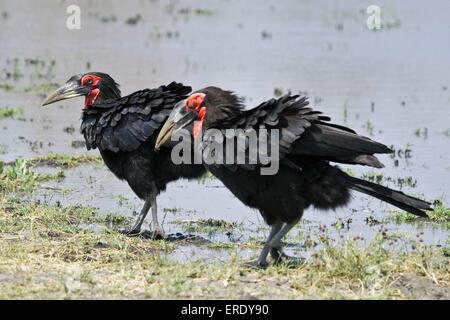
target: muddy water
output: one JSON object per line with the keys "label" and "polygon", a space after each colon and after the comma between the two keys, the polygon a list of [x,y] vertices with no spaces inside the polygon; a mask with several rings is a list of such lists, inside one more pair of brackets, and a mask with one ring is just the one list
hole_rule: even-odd
{"label": "muddy water", "polygon": [[[243,95],[250,107],[274,95],[275,91],[308,93],[312,105],[322,110],[334,119],[393,147],[398,151],[395,157],[381,156],[386,168],[379,172],[393,179],[413,177],[417,182],[414,187],[404,186],[404,191],[450,202],[450,74],[448,33],[450,29],[449,1],[435,1],[431,6],[419,1],[377,1],[382,10],[383,30],[376,32],[369,31],[365,24],[367,16],[360,1],[346,1],[336,5],[325,1],[208,1],[129,1],[77,1],[81,9],[81,30],[66,29],[66,9],[73,1],[44,2],[2,0],[0,7],[0,84],[0,106],[23,107],[25,120],[0,120],[0,158],[5,161],[51,152],[70,153],[86,152],[81,148],[73,148],[71,143],[82,139],[78,131],[82,98],[74,99],[42,109],[40,104],[51,83],[61,84],[72,75],[90,70],[108,72],[120,83],[124,94],[176,80],[201,88],[207,85],[215,85],[234,90]],[[178,212],[165,214],[165,229],[171,233],[184,230],[172,221],[205,218],[214,218],[238,222],[243,227],[233,237],[220,234],[208,237],[213,241],[225,241],[264,237],[263,224],[257,213],[243,206],[216,180],[204,184],[181,182],[173,183],[159,199],[162,219],[164,209],[179,208]],[[102,211],[130,214],[141,205],[125,184],[116,180],[105,168],[80,168],[67,171],[65,182],[45,186],[34,196],[45,200],[94,205]],[[370,226],[364,220],[370,216],[380,221],[392,207],[381,205],[379,201],[356,195],[350,206],[330,213],[306,212],[305,221],[292,235],[294,241],[302,232],[315,234],[320,225],[327,225],[332,236],[361,235],[368,239],[379,231],[380,225]],[[384,223],[389,231],[413,235],[421,231],[425,242],[448,246],[448,231],[426,224],[418,225]],[[336,220],[353,219],[348,230],[332,227]],[[359,174],[373,170],[355,166],[352,171]],[[192,256],[187,248],[181,257]]]}

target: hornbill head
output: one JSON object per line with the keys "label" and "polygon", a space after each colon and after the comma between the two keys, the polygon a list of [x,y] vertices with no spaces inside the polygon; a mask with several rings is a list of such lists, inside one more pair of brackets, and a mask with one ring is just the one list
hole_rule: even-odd
{"label": "hornbill head", "polygon": [[108,74],[97,72],[90,72],[90,73],[74,75],[62,86],[50,95],[47,98],[41,105],[44,106],[59,101],[80,96],[85,96],[85,100],[84,109],[88,108],[89,106],[108,99],[116,98],[120,98],[120,91],[118,87],[119,86]]}
{"label": "hornbill head", "polygon": [[241,99],[230,91],[226,91],[216,87],[208,87],[197,91],[184,100],[177,103],[165,123],[161,129],[156,141],[155,150],[159,150],[159,148],[169,141],[172,135],[184,129],[193,123],[192,134],[195,139],[201,134],[203,129],[207,129],[213,127],[220,129],[223,124],[241,113],[243,108]]}

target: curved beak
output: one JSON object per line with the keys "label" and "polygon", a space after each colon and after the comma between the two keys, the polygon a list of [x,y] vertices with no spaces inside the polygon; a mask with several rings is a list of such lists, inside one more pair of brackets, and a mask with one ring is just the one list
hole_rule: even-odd
{"label": "curved beak", "polygon": [[69,81],[64,85],[48,96],[46,100],[42,103],[42,107],[52,103],[63,100],[79,96],[86,95],[90,93],[90,89],[86,87],[79,84],[78,82],[74,81]]}
{"label": "curved beak", "polygon": [[159,134],[156,140],[155,149],[157,151],[165,144],[169,141],[172,135],[180,131],[185,128],[191,124],[197,119],[198,115],[197,111],[187,111],[185,105],[185,99],[176,104],[174,108],[165,123],[161,129]]}

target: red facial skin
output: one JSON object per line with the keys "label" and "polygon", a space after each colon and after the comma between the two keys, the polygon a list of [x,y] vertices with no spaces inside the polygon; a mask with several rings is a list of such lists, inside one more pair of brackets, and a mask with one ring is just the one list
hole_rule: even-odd
{"label": "red facial skin", "polygon": [[85,109],[90,105],[95,103],[100,93],[100,90],[97,85],[101,79],[101,77],[94,75],[87,74],[82,77],[81,81],[81,85],[85,86],[91,89],[89,94],[85,96],[85,102],[84,109]]}
{"label": "red facial skin", "polygon": [[186,100],[185,104],[187,112],[194,111],[198,112],[198,116],[197,121],[194,122],[193,130],[193,134],[194,138],[196,138],[201,134],[202,130],[202,126],[204,119],[206,115],[206,107],[201,107],[206,95],[203,93],[194,93],[193,95],[189,96]]}

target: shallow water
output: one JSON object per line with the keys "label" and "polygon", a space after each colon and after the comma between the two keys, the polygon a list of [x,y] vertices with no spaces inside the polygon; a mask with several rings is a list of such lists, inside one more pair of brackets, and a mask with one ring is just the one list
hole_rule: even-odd
{"label": "shallow water", "polygon": [[[54,152],[63,153],[84,153],[84,148],[72,148],[72,141],[83,140],[78,131],[82,98],[70,100],[44,108],[39,107],[47,90],[36,89],[38,85],[65,82],[71,75],[91,70],[108,72],[120,83],[124,94],[146,87],[152,87],[175,80],[200,88],[209,85],[221,86],[243,95],[250,107],[273,96],[276,90],[308,93],[312,104],[336,121],[397,149],[396,157],[380,156],[387,167],[379,171],[392,179],[412,177],[418,182],[415,187],[402,187],[405,192],[425,195],[428,200],[440,199],[450,204],[450,122],[450,46],[448,40],[450,2],[436,0],[432,6],[419,1],[379,1],[384,29],[374,33],[365,26],[366,15],[360,1],[346,1],[336,5],[325,1],[253,1],[249,3],[240,1],[130,1],[78,1],[82,11],[81,30],[68,30],[65,26],[68,1],[48,2],[3,0],[0,9],[0,83],[13,86],[9,91],[0,86],[0,106],[23,106],[25,121],[0,119],[0,159],[6,161]],[[263,241],[266,228],[258,213],[242,205],[216,179],[202,184],[180,181],[171,184],[159,198],[160,216],[167,232],[185,232],[174,220],[210,218],[238,222],[241,228],[233,238],[239,241],[256,238]],[[88,204],[99,208],[101,212],[131,213],[139,210],[141,203],[123,182],[118,181],[104,168],[81,167],[66,171],[66,179],[60,183],[47,182],[33,197],[54,202]],[[297,233],[316,234],[321,225],[327,226],[333,238],[361,235],[368,240],[379,231],[380,225],[370,226],[364,220],[370,216],[381,221],[391,207],[356,193],[350,207],[327,213],[308,210],[305,214],[305,221],[290,237],[302,246]],[[382,223],[390,231],[414,235],[422,231],[424,243],[448,245],[449,232],[429,223],[419,225]],[[353,219],[348,229],[337,229],[332,226],[338,219]],[[231,241],[225,234],[201,235],[213,241]],[[193,249],[185,246],[179,257],[191,256]],[[199,255],[224,257],[205,248]],[[353,171],[358,174],[374,170],[354,166]],[[162,211],[181,207],[175,214]],[[66,133],[68,127],[77,129],[72,133]],[[55,187],[69,190],[58,192]],[[405,158],[404,149],[410,150]]]}

